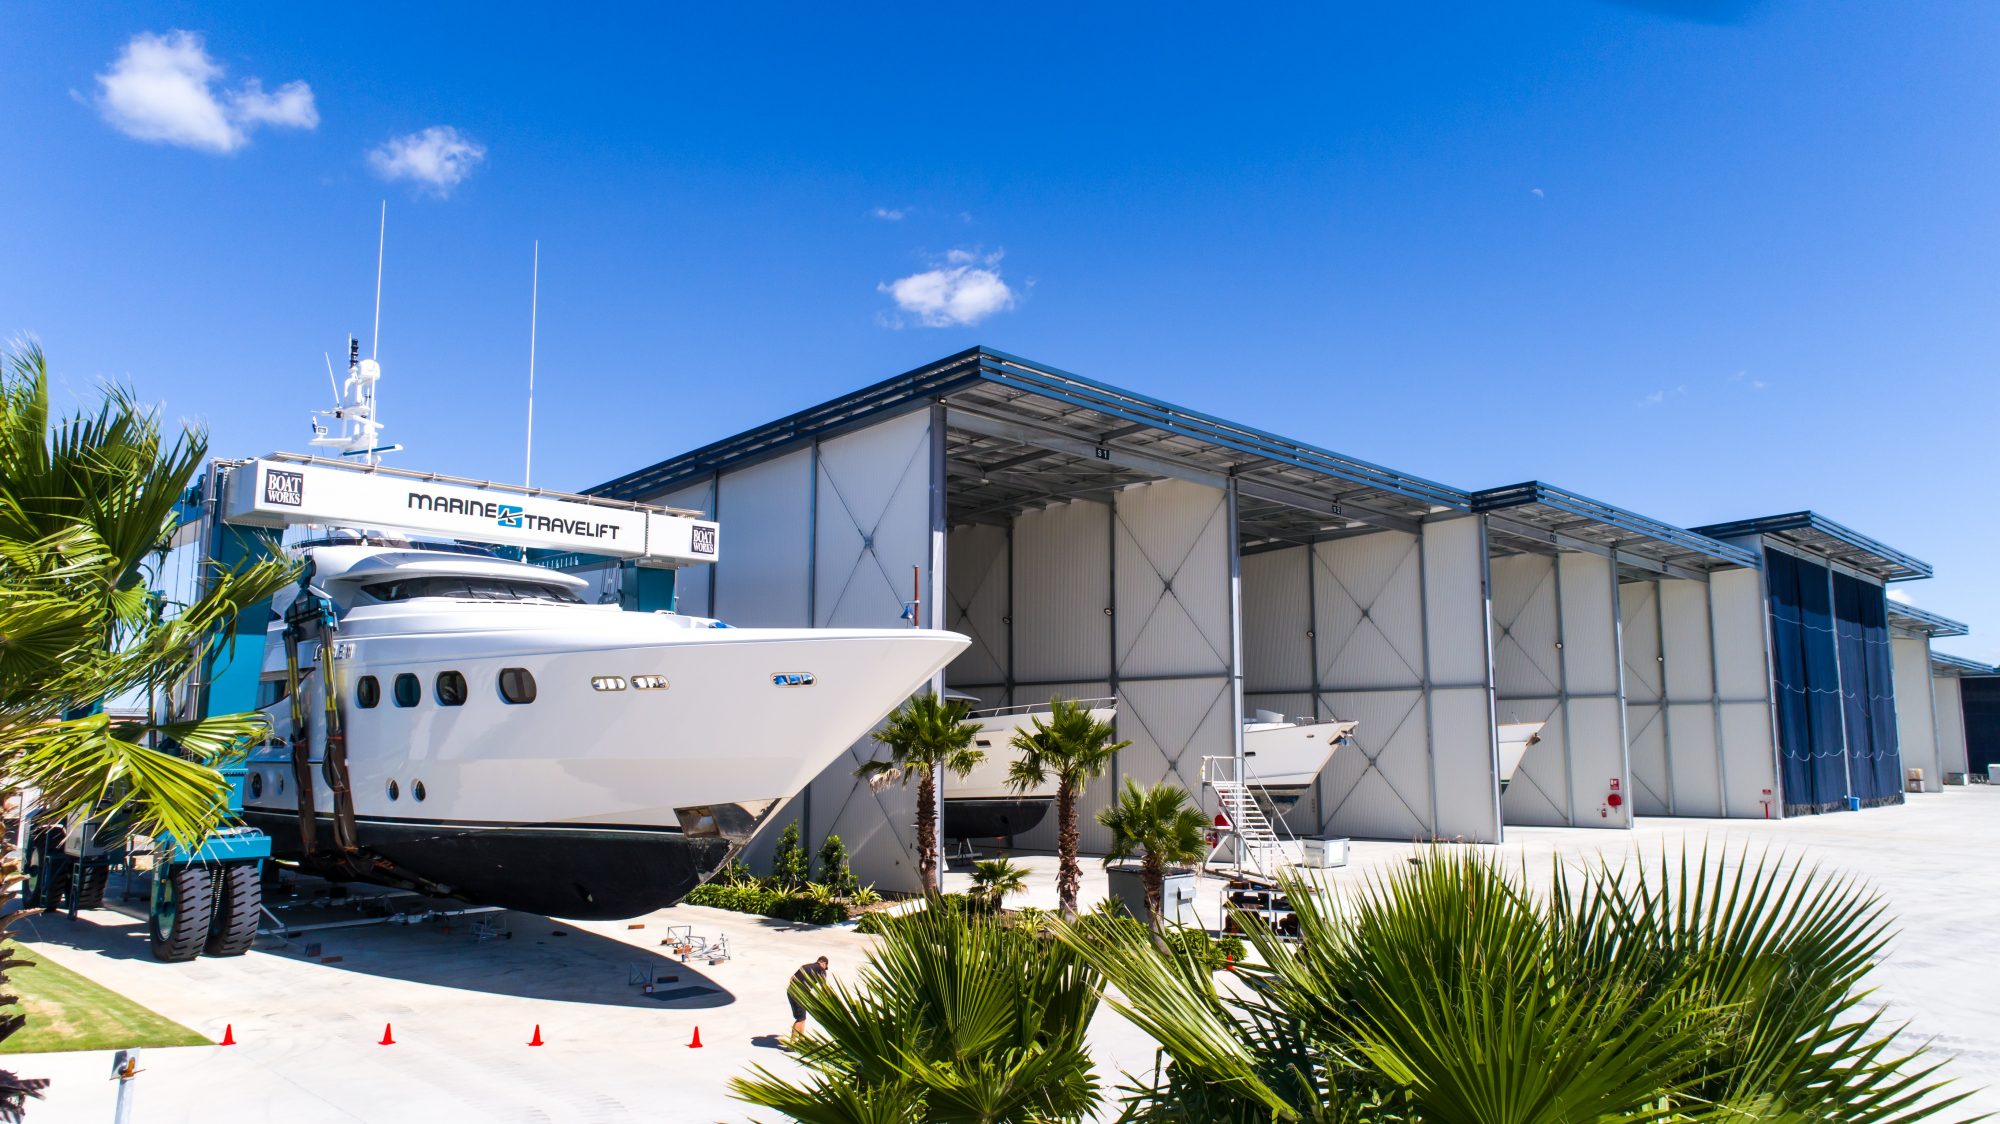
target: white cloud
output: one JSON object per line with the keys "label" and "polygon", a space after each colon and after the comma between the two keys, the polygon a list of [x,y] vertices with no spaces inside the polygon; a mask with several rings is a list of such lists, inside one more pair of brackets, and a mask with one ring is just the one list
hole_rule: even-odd
{"label": "white cloud", "polygon": [[266,94],[259,79],[249,77],[235,91],[218,89],[225,70],[208,56],[201,35],[177,29],[163,36],[145,32],[134,36],[108,71],[97,76],[100,89],[96,107],[106,122],[134,139],[230,154],[248,144],[250,131],[259,126],[313,129],[319,120],[311,88],[303,81],[289,82]]}
{"label": "white cloud", "polygon": [[1898,588],[1890,588],[1886,594],[1888,600],[1907,605],[1913,603],[1909,594]]}
{"label": "white cloud", "polygon": [[1666,395],[1665,390],[1655,390],[1639,400],[1638,405],[1645,407],[1659,406],[1665,401]]}
{"label": "white cloud", "polygon": [[1758,380],[1752,380],[1750,384],[1753,390],[1761,391],[1768,387],[1768,383],[1760,379]]}
{"label": "white cloud", "polygon": [[[889,294],[903,312],[913,315],[923,326],[942,327],[971,325],[1014,305],[1017,292],[1002,279],[998,267],[1002,254],[997,252],[981,256],[969,250],[957,249],[948,252],[942,265],[877,286],[879,291]],[[901,320],[893,320],[891,325],[901,327]]]}
{"label": "white cloud", "polygon": [[1545,194],[1544,190],[1538,187],[1531,188],[1531,194],[1538,199],[1545,198]]}
{"label": "white cloud", "polygon": [[873,217],[887,221],[901,221],[906,215],[906,210],[901,208],[893,208],[875,207],[872,212]]}
{"label": "white cloud", "polygon": [[451,126],[439,125],[391,139],[368,154],[370,164],[381,177],[388,180],[408,180],[440,198],[448,196],[455,187],[466,179],[486,155],[486,149]]}

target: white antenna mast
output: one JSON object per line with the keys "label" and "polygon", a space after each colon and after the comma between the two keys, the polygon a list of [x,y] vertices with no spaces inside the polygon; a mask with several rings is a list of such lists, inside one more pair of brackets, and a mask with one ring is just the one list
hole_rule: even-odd
{"label": "white antenna mast", "polygon": [[537,239],[534,244],[533,268],[531,284],[531,318],[530,351],[528,375],[527,422],[526,448],[524,470],[524,487],[531,487],[533,418],[533,402],[535,371],[536,332],[538,309],[539,243]]}
{"label": "white antenna mast", "polygon": [[373,340],[371,346],[371,358],[379,360],[379,343],[380,313],[384,254],[386,239],[386,198],[381,202],[381,216],[378,234],[378,266],[375,298]]}

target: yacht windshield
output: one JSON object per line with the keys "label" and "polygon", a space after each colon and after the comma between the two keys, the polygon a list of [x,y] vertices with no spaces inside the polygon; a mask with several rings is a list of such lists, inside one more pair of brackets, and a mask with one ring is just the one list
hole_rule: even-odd
{"label": "yacht windshield", "polygon": [[506,601],[548,601],[582,604],[582,599],[570,590],[557,586],[525,580],[503,578],[452,576],[447,575],[399,579],[365,586],[363,591],[380,601],[391,602],[422,598],[447,598],[465,600]]}

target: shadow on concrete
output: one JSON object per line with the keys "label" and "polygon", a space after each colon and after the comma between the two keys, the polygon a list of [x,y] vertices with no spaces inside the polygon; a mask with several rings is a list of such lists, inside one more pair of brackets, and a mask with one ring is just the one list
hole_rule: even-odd
{"label": "shadow on concrete", "polygon": [[[737,997],[692,964],[552,918],[504,911],[407,923],[391,922],[258,937],[249,956],[270,955],[319,962],[328,974],[350,972],[506,996],[614,1006],[696,1010],[729,1006]],[[25,915],[13,928],[17,940],[79,949],[121,959],[152,959],[144,904],[113,902],[106,909],[84,912],[74,921],[59,913]],[[370,888],[358,888],[348,904],[316,905],[304,899],[279,899],[276,909],[287,925],[352,921],[392,907]],[[401,896],[392,905],[404,911],[465,909],[463,903]],[[658,927],[644,931],[649,942],[666,937]],[[202,964],[223,968],[230,961],[203,957]]]}
{"label": "shadow on concrete", "polygon": [[788,1048],[784,1044],[782,1038],[776,1034],[762,1034],[751,1037],[750,1044],[754,1047],[784,1051]]}

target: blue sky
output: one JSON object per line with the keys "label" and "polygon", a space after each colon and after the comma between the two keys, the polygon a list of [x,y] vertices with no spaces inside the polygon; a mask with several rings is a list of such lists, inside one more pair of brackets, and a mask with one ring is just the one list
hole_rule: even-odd
{"label": "blue sky", "polygon": [[1918,604],[1973,622],[1978,634],[1940,647],[2000,661],[1999,523],[1993,514],[2000,175],[2000,8],[1980,3],[1549,2],[1218,12],[1210,6],[941,8],[712,5],[639,14],[412,5],[297,14],[246,4],[9,5],[1,10],[0,137],[12,159],[0,191],[0,331],[35,333],[74,392],[111,378],[210,426],[218,453],[297,448],[327,395],[322,354],[369,330],[378,206],[388,200],[383,413],[408,465],[507,479],[521,472],[531,244],[542,242],[536,482],[577,488],[970,345],[985,344],[1467,488],[1539,478],[1682,525],[1810,507],[1935,563],[1939,578],[1903,587]]}

